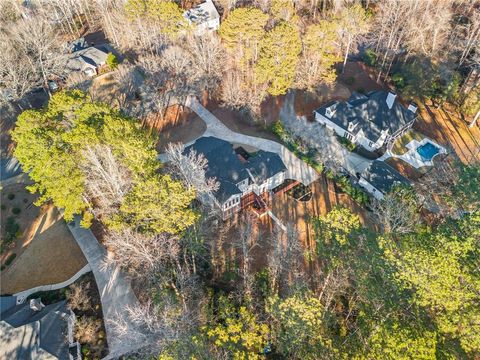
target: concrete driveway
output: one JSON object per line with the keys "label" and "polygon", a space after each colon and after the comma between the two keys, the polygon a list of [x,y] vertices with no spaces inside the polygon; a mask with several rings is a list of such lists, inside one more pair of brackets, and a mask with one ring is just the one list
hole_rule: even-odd
{"label": "concrete driveway", "polygon": [[[136,350],[146,344],[140,344],[134,339],[130,339],[120,338],[116,333],[113,325],[120,317],[128,326],[132,326],[127,316],[127,307],[134,307],[139,305],[138,301],[128,281],[121,270],[113,265],[105,266],[104,259],[107,254],[105,247],[100,244],[90,229],[83,228],[79,225],[80,221],[80,217],[76,216],[74,223],[68,223],[68,228],[77,242],[89,264],[93,272],[100,295],[101,299],[103,316],[106,332],[109,353],[106,359],[113,359],[118,358],[123,355]],[[133,328],[132,335],[136,332]]]}
{"label": "concrete driveway", "polygon": [[205,121],[207,128],[205,132],[202,136],[206,137],[211,136],[219,138],[232,143],[251,146],[266,151],[277,153],[281,158],[287,168],[287,172],[286,177],[292,179],[297,180],[308,186],[320,176],[314,169],[294,155],[292,152],[282,145],[273,141],[261,138],[249,136],[234,132],[228,128],[208,110],[200,104],[196,97],[191,96],[187,99],[186,106],[193,110],[197,115]]}

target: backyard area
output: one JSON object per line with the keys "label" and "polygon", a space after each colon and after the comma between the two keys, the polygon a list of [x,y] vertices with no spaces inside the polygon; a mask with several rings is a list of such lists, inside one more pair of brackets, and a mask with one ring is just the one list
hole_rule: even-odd
{"label": "backyard area", "polygon": [[86,261],[81,251],[69,231],[64,220],[56,209],[51,204],[38,207],[33,204],[37,197],[27,191],[24,184],[7,185],[2,191],[1,200],[2,200],[1,219],[3,225],[1,230],[2,242],[2,248],[1,261],[2,265],[0,294],[11,294],[41,285],[54,284],[67,280],[85,265]]}
{"label": "backyard area", "polygon": [[420,103],[419,110],[419,117],[413,127],[442,145],[453,149],[463,163],[469,163],[476,160],[480,160],[480,129],[479,125],[469,128],[467,122],[461,119],[461,115],[447,103],[443,108],[437,108],[431,105]]}
{"label": "backyard area", "polygon": [[413,140],[417,140],[419,142],[426,137],[421,134],[413,130],[411,130],[407,132],[402,136],[396,139],[396,140],[391,151],[395,154],[400,155],[402,155],[408,152],[410,150],[405,146],[408,144]]}
{"label": "backyard area", "polygon": [[324,215],[336,206],[343,206],[348,208],[354,213],[360,216],[361,222],[368,226],[372,226],[368,218],[368,213],[349,197],[338,188],[333,181],[329,180],[326,176],[322,175],[321,177],[310,185],[311,193],[310,200],[306,201],[299,200],[287,193],[277,194],[273,197],[272,204],[272,212],[285,224],[294,224],[299,234],[301,242],[304,244],[306,250],[314,251],[315,247],[313,228],[310,223],[310,219],[317,216]]}

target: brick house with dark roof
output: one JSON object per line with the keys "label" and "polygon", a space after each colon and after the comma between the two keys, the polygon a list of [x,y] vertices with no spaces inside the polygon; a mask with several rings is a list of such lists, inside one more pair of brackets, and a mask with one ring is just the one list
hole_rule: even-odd
{"label": "brick house with dark roof", "polygon": [[278,154],[261,150],[250,156],[243,156],[236,153],[233,147],[229,142],[213,137],[201,137],[193,144],[185,148],[184,153],[194,150],[199,154],[203,154],[208,161],[206,176],[210,178],[215,178],[219,183],[219,188],[214,194],[218,205],[222,211],[224,220],[245,208],[256,203],[261,208],[264,201],[270,191],[284,182],[285,178],[286,167]]}

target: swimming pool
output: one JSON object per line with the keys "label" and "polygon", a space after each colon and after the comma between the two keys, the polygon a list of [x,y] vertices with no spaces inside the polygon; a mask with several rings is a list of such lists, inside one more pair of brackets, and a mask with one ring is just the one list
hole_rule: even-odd
{"label": "swimming pool", "polygon": [[431,161],[434,156],[440,152],[440,149],[431,143],[430,142],[426,142],[426,143],[416,148],[417,153],[423,158],[421,159],[423,159],[427,161]]}

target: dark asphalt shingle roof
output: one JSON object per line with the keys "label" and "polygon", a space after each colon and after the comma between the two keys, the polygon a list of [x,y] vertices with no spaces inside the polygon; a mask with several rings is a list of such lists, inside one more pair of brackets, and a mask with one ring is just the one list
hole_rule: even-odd
{"label": "dark asphalt shingle roof", "polygon": [[[69,343],[67,338],[68,330],[68,318],[71,314],[67,306],[66,301],[62,301],[52,304],[46,306],[39,311],[31,310],[29,300],[23,303],[18,305],[11,306],[11,300],[2,298],[1,320],[14,328],[18,328],[26,326],[31,326],[31,324],[38,322],[39,326],[32,329],[39,329],[39,347],[61,360],[69,358]],[[22,354],[32,354],[34,348],[30,349],[18,349]],[[20,345],[26,343],[21,339],[9,339],[10,342],[15,341]],[[28,346],[35,346],[35,342],[31,341]]]}
{"label": "dark asphalt shingle roof", "polygon": [[400,174],[399,172],[382,161],[374,160],[370,165],[361,175],[367,181],[373,186],[384,194],[385,194],[391,191],[393,186],[397,184],[411,185],[410,181]]}
{"label": "dark asphalt shingle roof", "polygon": [[213,137],[201,137],[193,144],[187,147],[184,152],[187,153],[192,149],[199,153],[203,154],[208,161],[208,164],[206,173],[207,177],[214,177],[220,184],[219,188],[215,194],[218,200],[222,202],[226,200],[232,195],[241,193],[236,184],[244,180],[249,178],[248,173],[229,142]]}
{"label": "dark asphalt shingle roof", "polygon": [[281,171],[287,170],[281,159],[277,154],[260,150],[255,156],[249,158],[248,162],[242,162],[229,142],[213,137],[201,137],[185,149],[184,153],[194,150],[198,153],[203,154],[208,161],[206,176],[216,178],[220,185],[215,195],[220,202],[224,202],[233,195],[242,193],[236,184],[246,179],[250,178],[248,171],[253,175],[256,181],[261,182]]}
{"label": "dark asphalt shingle roof", "polygon": [[[396,98],[390,110],[386,101],[389,93],[384,91],[375,91],[365,95],[353,92],[348,102],[331,102],[322,106],[316,111],[326,117],[331,121],[342,128],[347,129],[350,122],[359,122],[354,131],[354,136],[361,128],[366,137],[375,142],[381,135],[381,131],[388,129],[390,134],[393,134],[415,119],[416,115],[403,106]],[[333,104],[336,112],[329,118],[326,115],[326,109]]]}
{"label": "dark asphalt shingle roof", "polygon": [[248,160],[247,167],[250,172],[257,182],[262,183],[262,182],[278,173],[287,170],[281,158],[277,154],[270,152],[263,151],[259,151],[256,156],[252,157]]}

